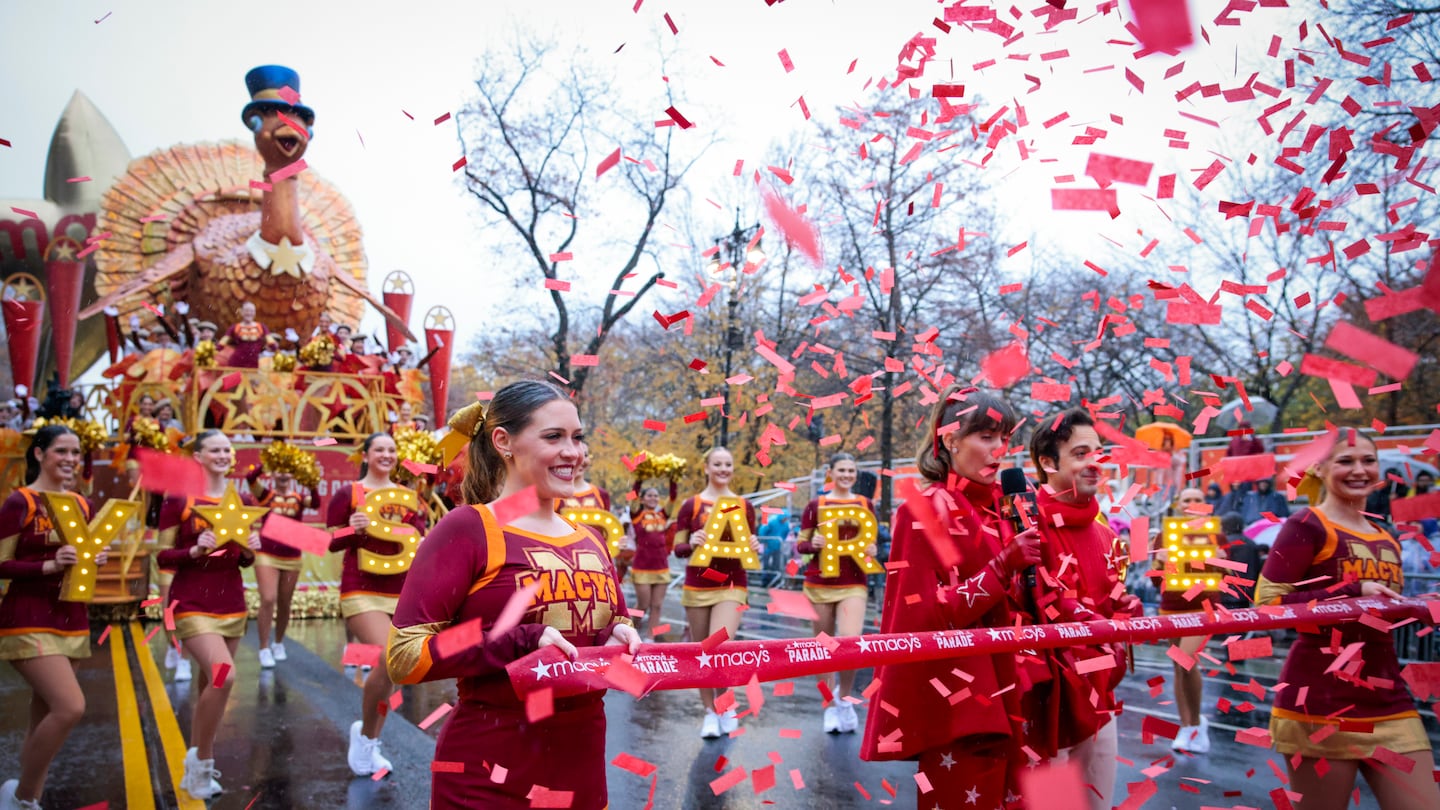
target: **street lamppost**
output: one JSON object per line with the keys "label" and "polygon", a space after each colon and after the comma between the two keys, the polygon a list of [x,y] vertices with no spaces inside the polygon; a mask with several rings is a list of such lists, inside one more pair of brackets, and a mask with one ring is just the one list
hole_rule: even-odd
{"label": "street lamppost", "polygon": [[747,228],[741,228],[738,208],[733,231],[715,241],[716,248],[706,268],[708,276],[719,280],[728,287],[724,365],[722,384],[723,401],[720,428],[719,447],[727,446],[730,408],[730,383],[734,351],[742,346],[742,339],[735,319],[739,302],[739,289],[742,273],[750,272],[766,258],[759,241],[760,227],[758,223]]}

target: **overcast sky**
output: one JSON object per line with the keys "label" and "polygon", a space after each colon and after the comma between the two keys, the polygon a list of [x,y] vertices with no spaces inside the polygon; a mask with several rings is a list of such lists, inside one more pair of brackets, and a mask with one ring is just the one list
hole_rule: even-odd
{"label": "overcast sky", "polygon": [[[13,146],[0,149],[0,198],[39,197],[46,151],[57,117],[74,90],[83,90],[109,119],[135,157],[176,143],[248,138],[238,114],[246,99],[243,74],[256,63],[282,63],[300,70],[304,101],[317,110],[316,135],[306,162],[350,198],[364,227],[372,288],[393,268],[409,271],[418,287],[415,322],[432,303],[465,304],[459,327],[462,341],[515,303],[496,299],[495,269],[474,269],[477,256],[488,255],[475,203],[462,192],[450,167],[461,153],[452,124],[431,123],[464,103],[478,55],[527,31],[585,50],[598,70],[615,70],[623,100],[643,108],[662,97],[658,47],[674,46],[666,74],[699,125],[681,135],[694,143],[719,138],[685,184],[696,204],[698,225],[716,235],[728,230],[733,215],[703,202],[754,200],[753,184],[731,176],[736,160],[758,169],[772,141],[814,134],[795,102],[802,95],[815,116],[833,116],[836,104],[861,103],[866,81],[893,74],[900,46],[917,31],[939,36],[940,57],[926,79],[962,82],[994,103],[1023,103],[1032,122],[1070,115],[1052,128],[1031,127],[1023,134],[1036,156],[1025,162],[1011,145],[986,169],[1003,181],[1005,205],[1024,212],[1001,238],[1013,244],[1037,232],[1081,252],[1137,249],[1138,229],[1165,222],[1153,206],[1126,203],[1127,216],[1113,223],[1103,214],[1048,215],[1048,190],[1063,174],[1080,177],[1092,149],[1155,161],[1191,177],[1215,158],[1203,150],[1221,130],[1177,115],[1180,109],[1249,130],[1256,112],[1250,105],[1174,101],[1172,92],[1194,80],[1243,83],[1243,63],[1260,57],[1272,31],[1294,40],[1286,16],[1265,8],[1243,17],[1243,28],[1210,28],[1215,45],[1137,62],[1118,13],[1095,18],[1093,2],[1083,3],[1085,22],[1046,33],[1028,10],[1016,21],[1028,34],[1002,51],[994,35],[941,35],[930,23],[948,5],[920,0],[791,0],[771,8],[761,0],[642,0],[567,2],[121,2],[0,4],[0,75],[8,76],[0,132]],[[703,246],[662,248],[660,262],[692,278]],[[583,253],[576,256],[577,293],[603,295],[608,285],[587,277]],[[1089,124],[1112,133],[1100,146],[1073,147],[1071,140]],[[1183,127],[1194,144],[1184,153],[1167,147],[1163,130]],[[1197,18],[1212,18],[1224,3],[1196,2]],[[1123,74],[1128,67],[1144,78],[1148,91],[1140,94]],[[645,128],[664,115],[662,104],[636,124]],[[1160,74],[1183,59],[1184,70],[1167,81]],[[1155,190],[1126,189],[1130,203]],[[794,67],[787,73],[777,53],[784,48]]]}

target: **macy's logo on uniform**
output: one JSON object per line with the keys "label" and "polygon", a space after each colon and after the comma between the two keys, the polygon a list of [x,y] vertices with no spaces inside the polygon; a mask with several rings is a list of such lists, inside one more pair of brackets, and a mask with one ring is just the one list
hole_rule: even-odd
{"label": "macy's logo on uniform", "polygon": [[733,667],[756,666],[769,663],[770,658],[768,649],[748,650],[736,652],[700,653],[697,657],[697,661],[700,668],[715,667]]}

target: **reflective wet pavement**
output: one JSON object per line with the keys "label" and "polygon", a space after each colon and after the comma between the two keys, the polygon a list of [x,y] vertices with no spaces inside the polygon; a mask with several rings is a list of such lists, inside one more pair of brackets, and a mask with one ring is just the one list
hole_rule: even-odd
{"label": "reflective wet pavement", "polygon": [[[340,666],[346,636],[340,619],[296,622],[288,643],[289,659],[270,671],[258,668],[253,625],[236,658],[235,685],[215,750],[226,793],[209,804],[215,808],[426,808],[434,736],[445,720],[422,732],[417,725],[455,695],[452,681],[406,688],[381,737],[396,770],[381,780],[352,777],[345,762],[346,734],[360,707],[359,675]],[[658,766],[654,777],[642,778],[612,765],[608,772],[612,808],[644,808],[651,799],[655,808],[861,807],[883,804],[903,808],[915,807],[913,763],[861,763],[858,735],[824,735],[820,729],[821,700],[812,680],[794,682],[792,695],[775,697],[769,683],[760,717],[747,717],[733,738],[707,741],[697,736],[701,712],[694,691],[654,693],[639,701],[617,691],[607,696],[609,759],[623,752]],[[163,660],[163,633],[143,640],[156,626],[116,627],[78,671],[88,704],[87,714],[58,757],[46,789],[45,806],[53,810],[93,807],[107,801],[110,808],[204,808],[175,789],[189,723],[191,684],[174,682],[158,664]],[[1148,770],[1160,789],[1144,808],[1268,807],[1285,765],[1275,753],[1234,742],[1236,729],[1265,723],[1266,705],[1247,715],[1216,713],[1219,698],[1239,704],[1255,696],[1235,689],[1253,679],[1272,686],[1280,659],[1243,661],[1234,677],[1222,671],[1206,680],[1205,712],[1211,719],[1212,752],[1202,756],[1172,755],[1166,738],[1144,745],[1140,727],[1146,714],[1176,720],[1168,701],[1171,664],[1161,647],[1139,649],[1136,670],[1120,689],[1128,710],[1120,721],[1120,775],[1116,803],[1124,802],[1127,784],[1144,782]],[[0,778],[11,778],[26,720],[27,689],[11,667],[0,667],[0,762],[8,763]],[[741,637],[792,637],[806,634],[802,623],[756,609],[746,613]],[[757,795],[749,778],[716,797],[711,781],[739,766],[749,773],[774,765],[775,787]],[[683,612],[672,596],[665,612],[675,634],[683,631]],[[1152,699],[1147,680],[1159,675],[1167,680],[1161,695]],[[1360,807],[1376,806],[1367,789],[1362,787]],[[1440,741],[1433,715],[1426,715],[1433,741]],[[868,673],[861,673],[857,692],[869,681]]]}

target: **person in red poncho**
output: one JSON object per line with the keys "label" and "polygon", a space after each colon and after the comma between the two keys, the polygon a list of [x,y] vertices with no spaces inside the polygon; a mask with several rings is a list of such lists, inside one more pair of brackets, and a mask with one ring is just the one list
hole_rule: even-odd
{"label": "person in red poncho", "polygon": [[[931,486],[899,507],[892,525],[891,563],[903,561],[908,565],[890,573],[880,631],[889,634],[971,628],[1007,628],[1013,625],[1012,603],[1022,571],[1042,559],[1037,531],[1025,531],[1003,544],[996,507],[998,463],[1017,420],[1010,406],[992,394],[949,386],[935,405],[917,455],[917,466]],[[1026,760],[1020,752],[1019,686],[1015,656],[1005,653],[878,667],[860,755],[865,760],[917,759],[919,763],[917,786],[920,806],[985,810],[1018,805],[1017,777]]]}
{"label": "person in red poncho", "polygon": [[[1048,418],[1037,424],[1030,441],[1030,454],[1041,486],[1037,498],[1044,553],[1038,579],[1039,594],[1036,603],[1041,613],[1054,622],[1088,621],[1143,614],[1140,599],[1116,587],[1123,582],[1124,555],[1119,557],[1115,533],[1100,519],[1096,494],[1103,483],[1099,457],[1102,444],[1089,411],[1077,407]],[[1115,717],[1120,709],[1114,691],[1125,674],[1126,652],[1122,645],[1061,647],[1049,656],[1056,673],[1047,708],[1048,748],[1058,749],[1057,760],[1074,759],[1080,766],[1083,783],[1095,789],[1085,794],[1094,810],[1109,810],[1115,789],[1118,745]],[[1080,661],[1109,656],[1113,665],[1082,675],[1075,671]]]}

